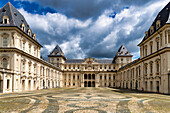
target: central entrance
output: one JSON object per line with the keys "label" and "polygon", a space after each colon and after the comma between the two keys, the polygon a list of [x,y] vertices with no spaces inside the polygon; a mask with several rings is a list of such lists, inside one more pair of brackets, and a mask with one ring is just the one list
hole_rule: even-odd
{"label": "central entrance", "polygon": [[95,74],[84,74],[84,87],[95,87]]}

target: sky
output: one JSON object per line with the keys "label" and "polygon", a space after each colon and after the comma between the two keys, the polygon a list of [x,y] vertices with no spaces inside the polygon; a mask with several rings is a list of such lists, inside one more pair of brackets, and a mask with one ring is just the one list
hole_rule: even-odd
{"label": "sky", "polygon": [[41,54],[44,59],[48,59],[47,55],[54,49],[57,44],[59,45],[68,59],[80,59],[90,57],[99,58],[113,58],[121,45],[124,44],[127,49],[133,56],[133,60],[140,57],[140,53],[138,45],[143,38],[146,32],[150,27],[157,15],[161,10],[164,7],[169,3],[169,0],[0,0],[0,7],[3,7],[8,1],[23,14],[31,29],[36,35],[38,41],[43,47],[41,50]]}

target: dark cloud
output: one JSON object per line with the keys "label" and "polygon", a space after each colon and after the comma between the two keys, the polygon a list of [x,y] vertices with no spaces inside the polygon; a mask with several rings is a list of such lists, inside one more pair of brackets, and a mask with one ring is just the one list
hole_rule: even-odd
{"label": "dark cloud", "polygon": [[[35,20],[43,20],[38,25],[37,22],[32,22],[33,30],[37,35],[38,40],[44,47],[44,51],[43,49],[42,54],[47,60],[48,50],[50,49],[45,46],[48,45],[52,45],[59,44],[62,48],[67,58],[91,57],[100,58],[113,58],[117,51],[120,46],[124,44],[131,53],[139,53],[139,48],[137,45],[143,37],[145,32],[150,26],[155,17],[162,7],[159,2],[160,0],[115,0],[51,0],[50,2],[46,0],[36,0],[34,1],[44,7],[50,7],[57,10],[60,13],[56,13],[55,16],[51,14],[49,15],[39,16],[35,19],[29,18],[28,20],[31,22]],[[42,27],[36,27],[40,24],[45,24],[44,28],[48,27],[45,31]],[[159,3],[154,6],[151,5],[157,1]],[[91,18],[91,21],[87,24],[86,21]],[[108,15],[103,12],[106,11],[109,10]],[[35,15],[27,15],[27,19],[30,16],[37,16]],[[88,25],[84,27],[83,24]]]}
{"label": "dark cloud", "polygon": [[61,13],[63,13],[70,17],[72,17],[81,19],[85,19],[93,17],[94,18],[98,17],[105,9],[112,9],[116,12],[122,11],[120,10],[123,8],[128,7],[134,5],[140,6],[144,5],[148,3],[158,1],[156,0],[49,0],[32,0],[35,2],[39,4],[44,7],[50,7],[55,9]]}

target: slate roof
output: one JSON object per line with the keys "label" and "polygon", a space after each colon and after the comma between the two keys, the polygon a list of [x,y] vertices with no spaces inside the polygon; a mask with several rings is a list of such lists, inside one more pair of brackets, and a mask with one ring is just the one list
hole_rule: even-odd
{"label": "slate roof", "polygon": [[[138,45],[140,44],[149,37],[162,27],[167,23],[168,19],[170,16],[170,1],[158,14],[154,21],[153,22],[151,26],[155,27],[154,28],[154,31],[151,35],[150,30],[149,28],[148,32],[148,36],[145,36],[143,39]],[[160,26],[157,30],[156,27],[156,23],[159,19],[161,24]],[[168,24],[170,24],[169,22]]]}
{"label": "slate roof", "polygon": [[131,55],[128,51],[126,47],[123,45],[125,44],[121,45],[122,46],[118,49],[117,56],[127,56]]}
{"label": "slate roof", "polygon": [[132,65],[136,63],[141,59],[139,58],[137,59],[132,62],[127,64],[119,69],[120,70],[121,70]]}
{"label": "slate roof", "polygon": [[78,64],[82,63],[82,60],[84,59],[68,59],[64,62],[67,63],[80,63]]}
{"label": "slate roof", "polygon": [[[21,24],[24,23],[25,25],[25,31],[27,34],[27,30],[30,29],[28,24],[23,15],[9,2],[5,5],[5,6],[0,9],[0,20],[1,18],[0,22],[0,26],[18,26],[16,27],[21,28]],[[6,15],[8,16],[10,21],[9,20],[10,24],[2,24],[3,22],[3,16]]]}
{"label": "slate roof", "polygon": [[[84,59],[83,59],[68,59],[64,62],[67,63],[77,63],[81,64],[83,60],[84,62]],[[95,59],[99,62],[97,63],[112,63],[112,59]]]}
{"label": "slate roof", "polygon": [[112,63],[113,60],[111,59],[98,59],[98,63]]}
{"label": "slate roof", "polygon": [[[22,14],[9,2],[7,4],[0,9],[0,28],[1,26],[6,27],[11,26],[9,27],[13,26],[17,27],[23,32],[29,36],[27,33],[28,29],[30,29],[29,25]],[[9,18],[9,24],[3,24],[3,16],[5,16],[6,14]],[[21,24],[24,23],[25,25],[25,30],[24,32],[21,28]],[[30,37],[33,39],[33,38],[31,35]],[[36,40],[35,41],[40,45]],[[32,32],[31,30],[31,34],[33,34]]]}
{"label": "slate roof", "polygon": [[57,45],[56,46],[50,54],[50,55],[47,56],[64,56],[64,54],[60,47]]}

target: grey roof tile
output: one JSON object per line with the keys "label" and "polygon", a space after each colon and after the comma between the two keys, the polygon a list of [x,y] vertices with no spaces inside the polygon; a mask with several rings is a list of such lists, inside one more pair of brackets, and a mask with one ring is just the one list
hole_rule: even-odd
{"label": "grey roof tile", "polygon": [[[169,18],[170,14],[170,1],[158,14],[154,21],[153,22],[151,26],[155,27],[154,28],[154,31],[151,35],[150,30],[149,28],[148,32],[148,36],[145,36],[141,42],[138,44],[140,44],[149,37],[153,34],[163,26],[165,25]],[[157,30],[156,28],[156,24],[157,20],[160,20],[161,25],[160,26]],[[169,24],[168,22],[167,24]]]}

